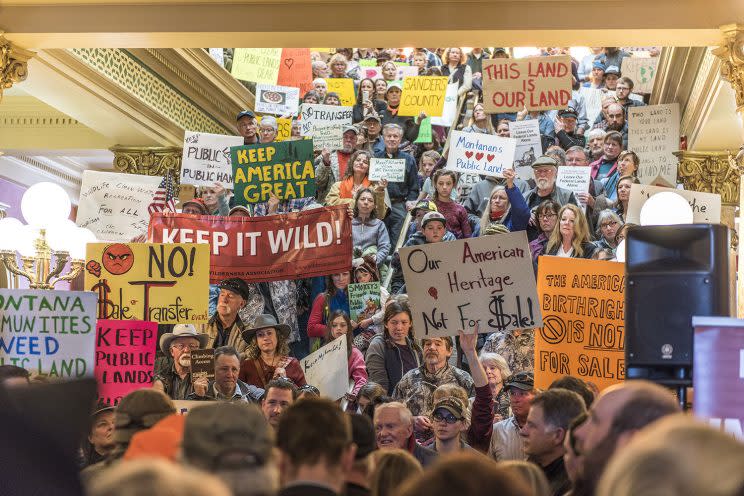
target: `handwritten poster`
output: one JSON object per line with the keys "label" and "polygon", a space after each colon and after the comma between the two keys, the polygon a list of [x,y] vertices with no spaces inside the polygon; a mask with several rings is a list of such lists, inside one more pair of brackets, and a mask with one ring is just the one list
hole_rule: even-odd
{"label": "handwritten poster", "polygon": [[94,376],[94,361],[96,314],[96,294],[88,292],[54,290],[0,289],[0,365],[14,365],[25,369],[32,373],[45,374],[54,379]]}
{"label": "handwritten poster", "polygon": [[663,178],[668,184],[677,185],[677,172],[678,158],[672,153],[679,150],[680,130],[679,103],[628,107],[628,149],[636,152],[640,160],[638,176],[641,182],[645,184],[653,183],[657,178]]}
{"label": "handwritten poster", "polygon": [[297,115],[299,106],[299,89],[295,87],[291,87],[262,84],[257,84],[256,89],[255,110],[262,113],[280,115]]}
{"label": "handwritten poster", "polygon": [[319,390],[322,396],[336,400],[342,398],[348,390],[349,377],[348,373],[347,344],[347,336],[343,335],[300,361],[307,383],[316,386]]}
{"label": "handwritten poster", "polygon": [[663,192],[671,192],[679,195],[688,201],[693,212],[693,223],[710,223],[715,224],[720,223],[721,211],[721,196],[717,194],[701,192],[682,190],[674,188],[667,188],[649,185],[632,184],[628,205],[628,211],[626,215],[626,222],[640,225],[640,213],[643,206],[650,196]]}
{"label": "handwritten poster", "polygon": [[369,283],[357,283],[349,284],[348,289],[348,294],[350,314],[351,320],[357,322],[368,319],[381,310],[381,303],[380,282],[371,282]]}
{"label": "handwritten poster", "polygon": [[398,115],[407,116],[418,116],[421,112],[425,112],[428,117],[437,116],[442,116],[448,83],[448,77],[443,77],[415,76],[417,77],[407,77],[404,81],[400,105],[398,111]]}
{"label": "handwritten poster", "polygon": [[503,177],[502,172],[504,168],[512,168],[516,144],[516,140],[512,138],[507,138],[478,133],[470,133],[459,131],[451,131],[449,140],[451,144],[446,168],[453,170],[470,173],[474,173],[498,177]]}
{"label": "handwritten poster", "polygon": [[83,174],[77,214],[77,225],[91,230],[100,241],[126,242],[146,232],[150,215],[148,208],[163,177],[119,173],[101,172],[86,170]]}
{"label": "handwritten poster", "polygon": [[540,256],[538,266],[538,291],[543,322],[543,326],[535,331],[535,388],[546,389],[556,379],[568,375],[574,376],[596,385],[600,390],[624,380],[625,374],[624,333],[625,329],[624,318],[625,264],[615,262],[544,256]]}
{"label": "handwritten poster", "polygon": [[457,335],[458,330],[471,328],[478,324],[480,333],[532,328],[543,325],[537,295],[531,256],[525,231],[512,233],[400,248],[400,259],[414,316],[414,325],[418,337]]}
{"label": "handwritten poster", "polygon": [[284,86],[298,87],[301,95],[312,89],[312,62],[309,48],[283,48],[281,54],[281,58],[276,85]]}
{"label": "handwritten poster", "polygon": [[158,337],[157,323],[132,320],[113,320],[99,319],[97,323],[97,329],[95,343],[95,375],[98,385],[99,403],[112,406],[117,405],[122,398],[134,390],[151,387],[152,383]]}
{"label": "handwritten poster", "polygon": [[209,246],[202,244],[113,243],[88,243],[87,248],[87,262],[85,268],[85,288],[97,294],[97,313],[99,319],[152,321],[162,324],[205,323],[208,319]]}
{"label": "handwritten poster", "polygon": [[382,179],[386,179],[390,182],[401,182],[405,181],[406,163],[405,159],[395,159],[373,158],[370,161],[370,166],[368,176],[369,180],[374,181],[378,181]]}
{"label": "handwritten poster", "polygon": [[633,90],[635,93],[650,94],[653,88],[657,68],[659,61],[659,57],[625,57],[622,61],[621,71],[623,76],[628,77],[633,81],[634,85]]}
{"label": "handwritten poster", "polygon": [[316,187],[313,160],[313,143],[309,140],[298,140],[273,143],[240,146],[231,148],[236,203],[241,205],[268,201],[272,193],[280,199],[290,199],[314,196]]}
{"label": "handwritten poster", "polygon": [[521,111],[524,107],[534,111],[566,108],[572,96],[572,81],[571,60],[569,56],[552,56],[548,57],[531,57],[519,59],[492,59],[483,61],[483,87],[485,111],[491,113]]}
{"label": "handwritten poster", "polygon": [[432,133],[432,117],[426,117],[420,123],[418,136],[414,142],[417,143],[431,143],[433,138]]}
{"label": "handwritten poster", "polygon": [[353,106],[356,102],[356,96],[354,88],[354,81],[350,78],[327,78],[325,80],[327,84],[327,92],[333,92],[338,93],[342,106]]}
{"label": "handwritten poster", "polygon": [[446,92],[444,105],[442,115],[441,117],[432,117],[431,121],[432,125],[448,127],[452,126],[455,120],[457,114],[458,92],[458,83],[453,83],[448,85]]}
{"label": "handwritten poster", "polygon": [[509,122],[510,137],[516,140],[514,161],[515,171],[519,177],[525,180],[534,179],[534,175],[531,165],[537,158],[543,154],[542,143],[539,128],[539,121],[535,119]]}
{"label": "handwritten poster", "polygon": [[277,84],[281,55],[281,48],[235,48],[233,58],[231,73],[235,78],[240,80],[275,85]]}
{"label": "handwritten poster", "polygon": [[216,182],[227,188],[231,188],[233,180],[232,175],[232,168],[230,160],[230,147],[243,145],[244,138],[240,136],[230,136],[186,131],[184,138],[181,172],[181,184],[187,184],[197,186],[213,186]]}
{"label": "handwritten poster", "polygon": [[[591,181],[591,167],[587,166],[560,166],[558,169],[556,184],[559,187],[574,192],[575,195],[579,193],[588,193]],[[586,212],[586,205],[582,203],[582,209]]]}
{"label": "handwritten poster", "polygon": [[301,128],[300,136],[312,136],[315,128],[331,126],[343,126],[352,124],[353,111],[352,107],[335,106],[312,104],[301,104],[301,118],[300,122]]}
{"label": "handwritten poster", "polygon": [[341,126],[325,126],[325,127],[314,128],[312,136],[313,149],[317,151],[325,148],[331,151],[343,148],[343,130]]}
{"label": "handwritten poster", "polygon": [[601,89],[595,88],[581,87],[579,91],[584,98],[587,120],[591,127],[601,112],[601,102],[604,94]]}

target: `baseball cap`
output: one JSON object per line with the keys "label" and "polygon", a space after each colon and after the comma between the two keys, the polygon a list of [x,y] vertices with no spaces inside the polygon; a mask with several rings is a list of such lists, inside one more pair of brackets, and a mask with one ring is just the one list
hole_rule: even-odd
{"label": "baseball cap", "polygon": [[239,278],[229,278],[222,281],[219,285],[219,289],[225,289],[235,293],[240,296],[245,300],[249,300],[249,294],[250,290],[246,282]]}
{"label": "baseball cap", "polygon": [[239,121],[241,118],[245,117],[256,118],[256,116],[253,111],[247,110],[242,110],[237,116],[236,121]]}
{"label": "baseball cap", "polygon": [[595,61],[594,61],[592,66],[593,70],[595,68],[601,69],[603,71],[607,70],[606,69],[606,67],[604,63],[598,60],[597,60]]}
{"label": "baseball cap", "polygon": [[607,67],[605,71],[605,75],[614,74],[619,76],[621,73],[619,67],[615,65],[612,65]]}
{"label": "baseball cap", "polygon": [[140,389],[132,392],[125,396],[117,406],[115,420],[114,441],[120,443],[129,442],[134,433],[151,427],[166,416],[176,413],[176,409],[170,398],[160,391],[153,389]]}
{"label": "baseball cap", "polygon": [[357,446],[357,450],[355,456],[355,460],[359,460],[364,458],[376,449],[376,443],[374,427],[368,416],[354,413],[350,415],[352,430],[352,437],[353,441]]}
{"label": "baseball cap", "polygon": [[182,210],[188,205],[194,205],[202,211],[204,215],[208,214],[208,210],[204,201],[202,198],[194,198],[187,201],[182,204]]}
{"label": "baseball cap", "polygon": [[386,93],[392,89],[395,88],[400,89],[398,90],[402,91],[402,85],[401,81],[392,81],[388,83],[388,87],[386,91]]}
{"label": "baseball cap", "polygon": [[542,155],[535,160],[530,167],[535,168],[549,166],[558,167],[558,164],[556,160],[546,155]]}
{"label": "baseball cap", "polygon": [[465,412],[466,408],[462,401],[458,398],[454,397],[446,397],[435,402],[432,409],[432,413],[439,409],[444,409],[446,410],[459,419],[465,418]]}
{"label": "baseball cap", "polygon": [[379,115],[375,114],[371,114],[366,117],[365,117],[364,121],[372,120],[376,120],[376,121],[381,123],[381,119],[380,119]]}
{"label": "baseball cap", "polygon": [[417,210],[421,209],[425,210],[429,212],[437,212],[438,210],[435,203],[429,200],[422,200],[417,202],[411,210],[411,215],[415,217]]}
{"label": "baseball cap", "polygon": [[358,135],[359,131],[357,127],[353,125],[347,125],[343,127],[342,134],[347,133],[345,132],[351,131]]}
{"label": "baseball cap", "polygon": [[565,109],[563,109],[558,112],[558,116],[564,118],[568,117],[572,117],[576,119],[578,118],[578,114],[575,108],[574,108],[570,106]]}
{"label": "baseball cap", "polygon": [[430,222],[435,221],[439,221],[446,227],[446,219],[441,213],[437,212],[429,212],[423,217],[422,222],[422,228],[426,226]]}
{"label": "baseball cap", "polygon": [[513,387],[519,389],[527,391],[534,389],[534,376],[532,372],[520,372],[513,374],[509,377],[503,387],[508,390],[508,389]]}

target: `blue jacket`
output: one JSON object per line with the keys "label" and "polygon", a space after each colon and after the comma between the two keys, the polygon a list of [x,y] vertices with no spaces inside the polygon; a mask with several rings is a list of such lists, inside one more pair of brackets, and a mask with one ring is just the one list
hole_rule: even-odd
{"label": "blue jacket", "polygon": [[[409,154],[399,150],[390,158],[399,159],[405,159],[406,163],[406,171],[403,182],[389,182],[387,188],[389,196],[392,202],[401,201],[415,201],[418,197],[420,189],[418,182],[418,173],[415,159]],[[377,152],[373,155],[377,158],[389,158],[384,148],[381,152]]]}
{"label": "blue jacket", "polygon": [[[515,185],[505,190],[510,203],[510,210],[501,222],[506,227],[512,232],[526,230],[530,219],[530,210],[519,188]],[[480,224],[478,224],[474,230],[473,237],[480,236]]]}

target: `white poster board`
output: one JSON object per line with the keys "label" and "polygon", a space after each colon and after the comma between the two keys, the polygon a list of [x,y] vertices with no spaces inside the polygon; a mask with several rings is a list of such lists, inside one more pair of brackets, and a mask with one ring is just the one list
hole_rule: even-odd
{"label": "white poster board", "polygon": [[278,115],[282,116],[297,115],[299,104],[299,88],[264,84],[256,84],[255,110],[258,112]]}
{"label": "white poster board", "polygon": [[52,379],[66,379],[94,376],[96,331],[97,296],[94,292],[74,291],[55,291],[16,289],[0,289],[0,365],[15,365],[33,373],[46,374]]}
{"label": "white poster board", "polygon": [[516,140],[516,145],[514,159],[514,164],[516,175],[524,180],[534,179],[534,175],[531,165],[537,158],[543,154],[542,145],[539,128],[539,121],[535,119],[519,121],[510,121],[509,124],[510,137]]}
{"label": "white poster board", "polygon": [[498,177],[503,177],[502,172],[504,168],[512,168],[516,144],[516,140],[512,138],[507,138],[478,133],[470,133],[459,131],[452,131],[450,135],[450,147],[446,169],[470,173],[474,173]]}
{"label": "white poster board", "polygon": [[353,108],[349,107],[336,106],[313,104],[302,104],[301,109],[300,126],[301,136],[312,136],[314,128],[332,126],[343,126],[352,124]]}
{"label": "white poster board", "polygon": [[148,208],[163,177],[92,171],[87,170],[83,172],[77,215],[77,225],[91,230],[99,241],[114,242],[130,242],[133,238],[147,233],[150,216]]}
{"label": "white poster board", "polygon": [[341,126],[334,125],[330,126],[314,128],[312,132],[313,149],[317,151],[326,148],[330,151],[337,150],[343,148],[343,134]]}
{"label": "white poster board", "polygon": [[680,132],[680,116],[678,103],[634,107],[628,108],[628,149],[636,152],[640,160],[638,175],[641,182],[645,184],[653,183],[659,177],[672,185],[677,185],[677,172],[678,158],[672,153],[679,150]]}
{"label": "white poster board", "polygon": [[230,147],[244,145],[244,138],[240,136],[231,136],[185,131],[182,158],[181,175],[180,180],[181,184],[187,184],[197,186],[213,186],[216,182],[227,188],[232,188],[233,181],[230,154]]}
{"label": "white poster board", "polygon": [[640,225],[640,213],[643,206],[650,196],[663,192],[671,192],[679,195],[687,200],[693,211],[693,223],[710,223],[715,224],[720,223],[721,211],[721,196],[717,194],[691,191],[640,184],[632,184],[626,216],[626,223],[631,223]]}
{"label": "white poster board", "polygon": [[406,163],[405,159],[372,158],[371,160],[368,177],[372,181],[378,181],[382,179],[386,179],[390,182],[401,182],[405,181]]}
{"label": "white poster board", "polygon": [[458,92],[458,83],[452,83],[448,85],[445,95],[445,101],[443,111],[441,117],[432,117],[431,120],[432,125],[447,127],[451,127],[456,117],[457,112]]}
{"label": "white poster board", "polygon": [[[560,166],[558,169],[556,183],[557,186],[574,192],[578,201],[578,193],[588,193],[591,181],[591,172],[592,168],[588,166]],[[586,206],[583,202],[581,205],[583,210],[586,211]]]}
{"label": "white poster board", "polygon": [[343,335],[300,361],[301,366],[307,383],[317,387],[322,395],[335,400],[343,397],[348,390],[349,380],[347,350],[347,336]]}
{"label": "white poster board", "polygon": [[581,87],[579,90],[580,94],[584,97],[587,119],[589,124],[589,128],[592,128],[596,119],[601,112],[601,103],[604,93],[601,89],[595,88]]}
{"label": "white poster board", "polygon": [[462,329],[471,329],[477,322],[481,333],[526,329],[542,326],[542,317],[538,298],[530,249],[525,230],[511,233],[400,248],[400,257],[413,315],[417,337],[454,336]]}

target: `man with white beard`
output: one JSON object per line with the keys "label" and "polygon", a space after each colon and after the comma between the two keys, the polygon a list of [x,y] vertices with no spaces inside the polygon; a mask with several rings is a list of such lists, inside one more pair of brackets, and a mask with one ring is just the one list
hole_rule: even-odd
{"label": "man with white beard", "polygon": [[573,192],[556,186],[558,165],[555,159],[543,155],[536,160],[532,165],[535,177],[536,186],[525,194],[525,200],[532,213],[527,230],[528,237],[530,241],[534,240],[539,234],[539,226],[535,214],[536,208],[545,200],[550,199],[558,203],[561,207],[568,203],[579,206],[577,200]]}
{"label": "man with white beard", "polygon": [[162,391],[173,400],[184,400],[194,393],[191,371],[191,352],[205,347],[209,339],[207,334],[198,333],[194,325],[190,324],[179,324],[174,326],[172,333],[164,333],[160,339],[160,347],[164,354],[172,356],[173,361],[171,367],[158,372],[154,379],[153,387]]}

